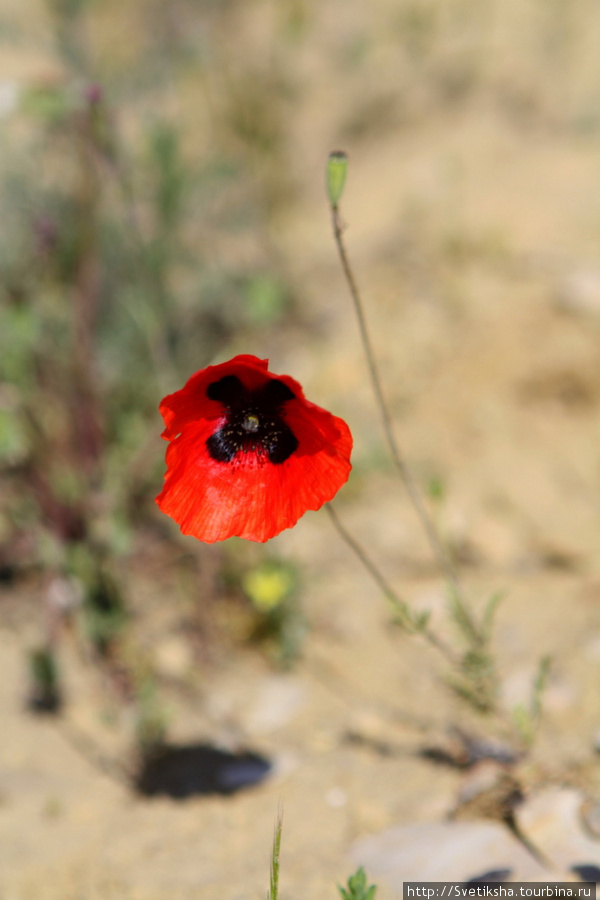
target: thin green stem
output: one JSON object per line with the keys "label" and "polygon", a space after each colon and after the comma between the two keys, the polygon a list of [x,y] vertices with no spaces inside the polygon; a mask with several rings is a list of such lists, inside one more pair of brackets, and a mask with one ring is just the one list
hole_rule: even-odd
{"label": "thin green stem", "polygon": [[333,524],[340,536],[358,558],[377,584],[397,615],[399,623],[409,631],[420,635],[432,646],[442,653],[450,664],[457,665],[457,659],[451,650],[428,626],[425,619],[419,619],[412,611],[406,602],[397,593],[386,580],[364,549],[346,529],[342,524],[332,505],[328,503],[325,508]]}
{"label": "thin green stem", "polygon": [[440,569],[444,574],[454,597],[454,601],[462,607],[466,615],[471,616],[465,608],[461,589],[454,570],[424,503],[422,496],[406,463],[401,452],[393,430],[392,420],[384,394],[374,352],[368,330],[362,302],[345,246],[338,205],[330,204],[334,236],[343,270],[351,295],[358,322],[361,339],[377,404],[381,415],[384,432],[393,462],[403,481],[410,500],[419,518]]}
{"label": "thin green stem", "polygon": [[283,811],[281,805],[279,806],[275,827],[272,851],[270,873],[270,888],[268,893],[267,900],[278,900],[279,875],[280,867],[280,857]]}

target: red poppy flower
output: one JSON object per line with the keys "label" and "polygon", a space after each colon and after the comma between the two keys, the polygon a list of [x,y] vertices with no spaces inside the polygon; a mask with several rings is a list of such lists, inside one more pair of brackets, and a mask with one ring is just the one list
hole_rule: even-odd
{"label": "red poppy flower", "polygon": [[167,470],[163,490],[156,499],[159,507],[179,524],[182,532],[210,543],[236,536],[263,542],[294,525],[307,510],[317,510],[334,496],[349,477],[352,439],[347,423],[305,399],[301,386],[289,376],[278,377],[268,371],[268,361],[249,355],[240,355],[225,363],[205,368],[193,375],[182,389],[166,397],[159,406],[166,426],[162,436],[171,442],[166,454]]}

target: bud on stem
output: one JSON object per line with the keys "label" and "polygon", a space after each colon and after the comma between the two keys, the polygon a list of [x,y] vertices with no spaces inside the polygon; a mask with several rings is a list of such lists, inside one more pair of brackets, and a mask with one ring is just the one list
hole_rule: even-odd
{"label": "bud on stem", "polygon": [[348,159],[347,154],[343,151],[333,151],[328,158],[326,174],[326,182],[329,201],[332,209],[337,209],[343,190],[346,178]]}

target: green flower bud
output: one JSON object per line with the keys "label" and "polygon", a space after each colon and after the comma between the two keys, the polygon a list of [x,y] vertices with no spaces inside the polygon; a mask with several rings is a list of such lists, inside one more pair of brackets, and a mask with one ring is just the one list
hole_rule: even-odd
{"label": "green flower bud", "polygon": [[326,180],[328,197],[332,208],[337,208],[339,202],[342,194],[346,178],[348,159],[347,154],[343,151],[334,151],[329,154],[327,166]]}

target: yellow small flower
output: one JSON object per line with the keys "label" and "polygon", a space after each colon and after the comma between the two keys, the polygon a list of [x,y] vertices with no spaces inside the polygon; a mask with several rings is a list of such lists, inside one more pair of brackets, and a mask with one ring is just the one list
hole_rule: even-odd
{"label": "yellow small flower", "polygon": [[270,566],[260,566],[245,575],[243,582],[244,591],[257,610],[262,613],[267,613],[277,608],[286,598],[293,587],[294,580],[291,572],[281,568],[274,568]]}

